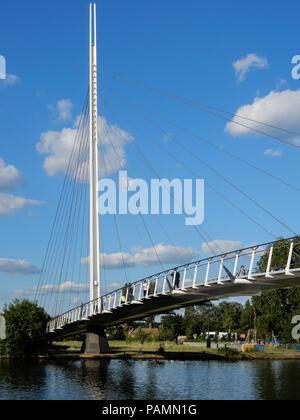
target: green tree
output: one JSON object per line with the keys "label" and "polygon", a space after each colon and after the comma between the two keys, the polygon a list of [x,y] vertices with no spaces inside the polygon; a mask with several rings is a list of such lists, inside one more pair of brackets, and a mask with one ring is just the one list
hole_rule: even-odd
{"label": "green tree", "polygon": [[[268,339],[272,339],[274,335],[282,338],[284,342],[292,342],[291,334],[292,326],[291,321],[293,316],[300,314],[300,292],[298,288],[263,291],[261,295],[252,298],[252,305],[255,317],[254,322],[254,327],[257,331],[258,336]],[[273,253],[272,257],[271,270],[275,271],[286,268],[290,247],[290,242],[281,238],[273,245]],[[300,236],[294,240],[294,246],[291,264],[291,268],[300,268]],[[262,272],[266,271],[270,252],[266,252],[259,260],[257,266],[257,270]],[[267,248],[270,250],[271,246]]]}
{"label": "green tree", "polygon": [[117,326],[108,328],[106,332],[109,337],[110,340],[125,340],[126,336],[125,337],[124,327],[123,325],[119,325]]}
{"label": "green tree", "polygon": [[249,300],[248,300],[245,305],[241,315],[240,326],[240,332],[242,333],[246,333],[246,335],[249,330],[253,330],[256,328],[255,317],[255,309],[254,307]]}
{"label": "green tree", "polygon": [[135,339],[141,344],[142,344],[146,341],[147,337],[147,334],[143,331],[141,326],[137,328],[139,329],[138,330],[135,336]]}
{"label": "green tree", "polygon": [[203,331],[204,318],[201,314],[200,310],[196,307],[192,306],[186,308],[184,317],[182,321],[182,327],[184,331],[184,335],[186,335],[188,339],[192,339],[194,334],[200,335]]}
{"label": "green tree", "polygon": [[40,353],[46,351],[48,344],[45,339],[46,325],[50,317],[46,313],[43,308],[37,306],[37,304],[25,299],[20,302],[17,298],[14,302],[4,308],[4,315],[6,322],[6,339],[4,344],[5,352],[8,355],[14,357],[35,355]]}
{"label": "green tree", "polygon": [[183,331],[182,319],[183,320],[181,315],[166,315],[162,317],[162,327],[160,335],[160,338],[164,340],[168,340],[170,341],[175,340],[176,336],[181,335]]}
{"label": "green tree", "polygon": [[[286,240],[282,238],[278,238],[280,239],[274,244],[270,245],[266,250],[269,251],[273,245],[273,253],[272,258],[271,269],[275,271],[277,270],[284,269],[286,266],[290,249],[290,241]],[[294,246],[292,258],[291,263],[291,268],[300,268],[300,237],[297,237],[294,241]],[[260,259],[257,264],[257,271],[264,272],[266,271],[269,257],[269,253],[270,252],[266,252]]]}

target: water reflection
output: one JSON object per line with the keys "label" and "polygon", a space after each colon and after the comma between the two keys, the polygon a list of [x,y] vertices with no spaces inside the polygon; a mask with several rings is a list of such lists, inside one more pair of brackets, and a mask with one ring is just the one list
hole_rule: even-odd
{"label": "water reflection", "polygon": [[300,361],[242,361],[230,363],[213,361],[159,362],[155,361],[121,360],[86,360],[69,360],[51,361],[0,361],[0,399],[17,399],[56,400],[60,399],[87,400],[139,400],[191,400],[214,399],[232,400],[263,399],[267,400],[286,399],[300,400]]}
{"label": "water reflection", "polygon": [[260,398],[266,400],[288,400],[286,399],[300,400],[300,362],[288,361],[283,362],[279,361],[269,362],[257,363],[255,371],[256,375],[255,387]]}

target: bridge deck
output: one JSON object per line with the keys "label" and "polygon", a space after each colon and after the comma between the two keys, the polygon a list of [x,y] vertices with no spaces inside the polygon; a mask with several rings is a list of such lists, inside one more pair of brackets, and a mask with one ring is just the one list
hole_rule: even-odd
{"label": "bridge deck", "polygon": [[74,310],[52,320],[48,326],[48,333],[57,336],[64,336],[85,331],[89,328],[94,327],[108,327],[154,315],[165,313],[175,309],[179,309],[187,306],[204,304],[209,301],[238,296],[249,296],[254,295],[263,290],[281,288],[300,287],[300,268],[287,271],[286,269],[273,272],[266,278],[266,273],[257,273],[251,276],[247,275],[233,280],[228,277],[205,284],[187,287],[169,291],[154,295],[154,294],[144,298],[128,300],[127,303],[117,303],[111,307],[99,306],[99,302],[93,302],[93,312],[90,316],[83,312],[82,306],[80,316],[74,318]]}

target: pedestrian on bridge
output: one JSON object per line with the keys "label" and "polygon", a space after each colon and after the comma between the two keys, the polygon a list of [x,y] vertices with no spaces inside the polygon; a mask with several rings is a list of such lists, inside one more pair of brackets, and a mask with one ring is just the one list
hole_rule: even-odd
{"label": "pedestrian on bridge", "polygon": [[180,282],[180,274],[175,268],[173,271],[174,287],[174,289],[179,288]]}
{"label": "pedestrian on bridge", "polygon": [[142,286],[144,297],[146,297],[148,290],[148,285],[145,279],[142,285]]}
{"label": "pedestrian on bridge", "polygon": [[239,277],[245,276],[246,274],[245,267],[246,266],[242,265],[239,271],[238,276]]}

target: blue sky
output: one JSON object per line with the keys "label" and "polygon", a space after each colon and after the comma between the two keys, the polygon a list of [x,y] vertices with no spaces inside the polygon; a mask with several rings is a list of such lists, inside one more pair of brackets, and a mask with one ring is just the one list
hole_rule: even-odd
{"label": "blue sky", "polygon": [[[208,2],[175,0],[171,1],[110,0],[97,2],[100,101],[99,114],[131,135],[153,165],[161,177],[185,179],[193,176],[152,144],[150,137],[169,149],[185,164],[255,218],[276,236],[292,236],[292,234],[239,194],[191,156],[185,153],[115,95],[109,89],[154,112],[297,186],[298,150],[275,140],[244,131],[226,121],[145,89],[111,77],[111,71],[161,90],[234,113],[243,107],[243,115],[295,131],[300,133],[300,81],[292,78],[292,57],[300,53],[298,30],[299,3],[295,1],[278,2],[240,1],[218,1]],[[0,19],[0,54],[6,58],[7,81],[0,81],[0,285],[0,306],[14,298],[18,290],[32,289],[37,283],[63,180],[63,174],[56,171],[57,167],[45,167],[45,159],[54,153],[39,145],[50,131],[57,133],[58,141],[63,141],[63,129],[74,130],[75,119],[80,115],[88,84],[88,1],[17,1],[2,4]],[[292,190],[183,133],[179,129],[155,119],[165,130],[261,204],[295,231],[299,233],[299,193]],[[206,187],[204,228],[214,240],[223,241],[226,246],[245,246],[273,239]],[[185,249],[190,247],[204,257],[202,240],[184,222],[184,216],[170,216],[160,218],[174,245]],[[122,216],[120,222],[124,252],[135,255],[134,247],[151,248],[151,244],[137,218]],[[125,168],[129,177],[149,180],[154,177],[143,161],[137,158],[130,145],[123,145]],[[110,255],[120,252],[114,231],[112,217],[108,216],[101,224],[106,246],[104,252]],[[171,245],[151,215],[146,217],[155,244]],[[161,269],[156,264],[138,265],[128,270],[133,280]],[[112,270],[107,275],[109,284],[122,284],[124,277],[121,270]],[[297,137],[276,131],[276,135],[297,144]],[[111,114],[105,103],[109,103],[119,117],[118,122]]]}

